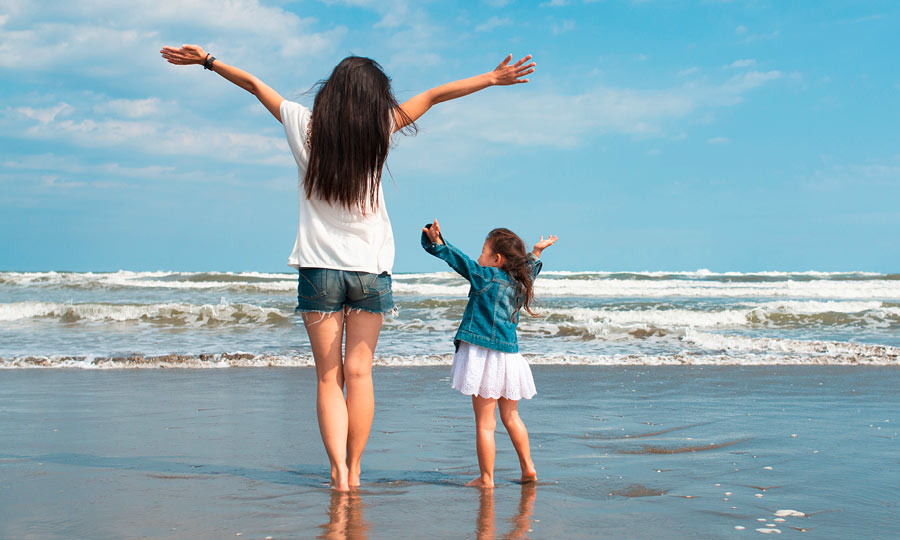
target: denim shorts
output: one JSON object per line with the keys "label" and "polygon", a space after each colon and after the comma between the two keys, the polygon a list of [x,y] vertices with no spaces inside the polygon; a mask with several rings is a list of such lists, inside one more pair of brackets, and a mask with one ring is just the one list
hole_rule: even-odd
{"label": "denim shorts", "polygon": [[341,311],[344,307],[363,310],[368,312],[386,314],[392,311],[394,306],[391,287],[391,276],[386,272],[379,274],[318,268],[300,268],[298,282],[298,304],[294,312],[313,312],[330,313]]}

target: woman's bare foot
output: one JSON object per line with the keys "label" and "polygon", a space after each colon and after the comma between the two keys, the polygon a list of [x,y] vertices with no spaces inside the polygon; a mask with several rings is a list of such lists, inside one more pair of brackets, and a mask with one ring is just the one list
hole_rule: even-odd
{"label": "woman's bare foot", "polygon": [[330,486],[332,490],[340,492],[346,492],[350,490],[349,479],[349,472],[347,467],[344,465],[342,466],[332,467],[331,476],[331,484]]}
{"label": "woman's bare foot", "polygon": [[359,464],[355,464],[357,465],[348,467],[348,484],[350,488],[358,488],[360,485],[360,476],[361,468]]}
{"label": "woman's bare foot", "polygon": [[466,487],[474,487],[486,489],[491,489],[495,487],[492,478],[486,478],[481,476],[476,478],[465,484]]}

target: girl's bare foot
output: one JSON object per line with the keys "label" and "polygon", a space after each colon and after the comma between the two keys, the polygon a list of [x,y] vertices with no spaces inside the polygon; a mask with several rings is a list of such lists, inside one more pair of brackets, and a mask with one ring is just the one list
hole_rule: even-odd
{"label": "girl's bare foot", "polygon": [[474,487],[486,489],[491,489],[495,487],[492,479],[479,476],[464,485],[467,487]]}
{"label": "girl's bare foot", "polygon": [[520,479],[520,484],[532,483],[537,482],[537,475],[535,471],[531,471],[531,472],[527,474],[523,474]]}
{"label": "girl's bare foot", "polygon": [[522,467],[522,475],[519,482],[523,484],[528,483],[537,482],[537,474],[535,469],[533,463],[532,463]]}

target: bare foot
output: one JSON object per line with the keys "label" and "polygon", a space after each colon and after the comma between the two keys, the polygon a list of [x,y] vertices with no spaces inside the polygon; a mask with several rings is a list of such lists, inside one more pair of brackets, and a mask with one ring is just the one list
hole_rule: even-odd
{"label": "bare foot", "polygon": [[533,472],[529,474],[523,474],[520,479],[520,483],[522,484],[533,483],[537,482],[537,476],[536,472]]}
{"label": "bare foot", "polygon": [[332,467],[331,476],[331,484],[330,486],[333,491],[345,492],[350,490],[348,479],[349,476],[347,466],[340,466],[338,467]]}
{"label": "bare foot", "polygon": [[527,466],[522,469],[522,475],[519,482],[523,484],[528,483],[537,482],[537,475],[536,470],[532,464],[529,466]]}
{"label": "bare foot", "polygon": [[360,485],[360,480],[361,466],[357,463],[358,464],[348,466],[348,484],[350,488],[358,488]]}
{"label": "bare foot", "polygon": [[486,479],[482,477],[477,477],[464,485],[467,487],[474,487],[486,489],[491,489],[495,487],[492,479]]}

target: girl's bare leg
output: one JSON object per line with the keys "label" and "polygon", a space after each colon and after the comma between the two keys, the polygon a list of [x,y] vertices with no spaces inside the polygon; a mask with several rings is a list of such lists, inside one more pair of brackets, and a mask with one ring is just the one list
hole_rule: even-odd
{"label": "girl's bare leg", "polygon": [[349,425],[346,449],[346,461],[349,472],[349,484],[350,488],[359,486],[359,479],[361,467],[361,459],[372,425],[374,413],[374,393],[372,375],[372,362],[384,315],[357,310],[349,312],[345,317],[346,323],[346,341],[343,370],[343,374],[347,387],[346,405]]}
{"label": "girl's bare leg", "polygon": [[310,342],[316,366],[317,380],[317,413],[320,432],[331,466],[331,488],[338,491],[349,491],[348,468],[346,462],[348,423],[348,412],[344,399],[343,388],[344,380],[341,349],[344,324],[343,312],[324,314],[312,312],[303,314],[303,318]]}
{"label": "girl's bare leg", "polygon": [[484,398],[474,395],[472,399],[476,423],[476,446],[480,472],[480,476],[465,485],[490,489],[494,487],[493,476],[495,456],[495,446],[494,433],[496,426],[496,419],[495,414],[497,399]]}
{"label": "girl's bare leg", "polygon": [[521,482],[533,482],[537,480],[537,474],[530,453],[530,447],[527,430],[523,422],[519,416],[517,408],[517,401],[500,398],[499,403],[500,413],[501,419],[508,433],[519,458],[522,473]]}

